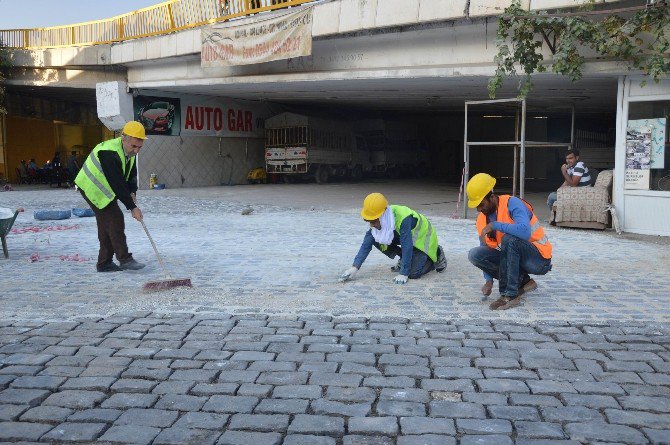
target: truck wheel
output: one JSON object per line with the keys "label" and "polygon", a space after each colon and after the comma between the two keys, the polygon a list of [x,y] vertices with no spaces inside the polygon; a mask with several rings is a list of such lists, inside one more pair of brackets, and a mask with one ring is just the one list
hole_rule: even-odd
{"label": "truck wheel", "polygon": [[351,176],[354,181],[360,181],[363,177],[363,169],[361,165],[356,165],[351,171]]}
{"label": "truck wheel", "polygon": [[329,178],[329,174],[328,167],[324,165],[320,165],[314,174],[316,182],[320,184],[327,183]]}
{"label": "truck wheel", "polygon": [[285,174],[283,176],[282,174],[282,179],[283,183],[288,184],[290,184],[294,182],[294,178],[291,175]]}

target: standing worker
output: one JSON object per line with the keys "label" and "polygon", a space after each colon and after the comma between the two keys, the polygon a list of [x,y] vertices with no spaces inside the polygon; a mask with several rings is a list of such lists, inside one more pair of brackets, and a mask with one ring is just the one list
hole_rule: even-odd
{"label": "standing worker", "polygon": [[[135,157],[140,151],[146,138],[144,126],[135,120],[125,124],[121,137],[102,142],[95,147],[86,160],[75,179],[75,183],[86,201],[92,209],[96,217],[100,247],[96,268],[98,272],[113,272],[123,270],[138,270],[146,266],[136,261],[128,250],[125,233],[124,216],[116,200],[121,200],[133,217],[140,222],[143,218],[142,212],[136,204],[137,178],[137,169]],[[112,261],[115,253],[119,266]]]}
{"label": "standing worker", "polygon": [[530,204],[519,198],[508,195],[497,195],[492,192],[496,179],[486,173],[478,173],[470,179],[466,187],[469,207],[476,208],[479,213],[476,223],[477,230],[480,237],[480,246],[470,250],[468,256],[470,262],[484,272],[485,282],[482,288],[482,293],[486,298],[491,292],[494,278],[499,280],[500,298],[490,305],[491,309],[505,310],[519,305],[522,294],[537,289],[537,284],[528,274],[544,275],[551,270],[552,247]]}
{"label": "standing worker", "polygon": [[78,159],[77,158],[77,152],[73,150],[68,158],[68,171],[69,175],[68,180],[69,182],[76,178],[80,168]]}
{"label": "standing worker", "polygon": [[346,281],[353,278],[367,257],[373,246],[390,258],[400,257],[398,264],[390,269],[399,273],[394,279],[395,284],[405,284],[409,278],[417,279],[434,269],[438,272],[444,271],[448,265],[442,247],[438,245],[437,235],[430,221],[423,215],[407,207],[398,205],[389,205],[387,199],[380,193],[372,193],[365,198],[361,215],[364,220],[369,223],[371,227],[366,233],[358,253],[353,261],[353,265],[340,276],[340,281]]}

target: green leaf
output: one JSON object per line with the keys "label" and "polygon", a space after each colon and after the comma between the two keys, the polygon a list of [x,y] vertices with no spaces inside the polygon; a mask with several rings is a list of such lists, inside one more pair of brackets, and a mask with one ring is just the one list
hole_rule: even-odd
{"label": "green leaf", "polygon": [[[554,36],[556,41],[556,50],[550,67],[553,72],[566,76],[573,81],[580,80],[586,59],[582,53],[584,47],[592,49],[597,55],[615,59],[640,70],[657,82],[670,72],[670,8],[662,6],[645,8],[625,17],[613,13],[605,16],[551,16],[545,11],[526,11],[521,8],[520,0],[514,0],[499,19],[496,43],[498,54],[493,58],[498,67],[488,86],[489,94],[492,98],[504,82],[504,77],[516,75],[518,65],[523,73],[518,87],[519,97],[525,97],[532,89],[532,74],[547,71],[547,66],[543,64],[542,48],[544,43],[543,34]],[[591,0],[579,10],[593,9],[595,1]]]}

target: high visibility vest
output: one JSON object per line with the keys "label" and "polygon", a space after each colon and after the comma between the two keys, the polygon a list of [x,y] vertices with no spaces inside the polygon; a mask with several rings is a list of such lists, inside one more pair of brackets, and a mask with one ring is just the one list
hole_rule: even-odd
{"label": "high visibility vest", "polygon": [[[436,232],[428,219],[423,215],[405,206],[395,205],[389,205],[393,213],[395,222],[395,229],[399,234],[401,225],[404,219],[411,216],[418,220],[416,226],[411,230],[413,246],[428,256],[433,262],[437,262],[437,253],[438,241]],[[382,250],[386,249],[386,245],[381,245]]]}
{"label": "high visibility vest", "polygon": [[[552,246],[545,234],[544,230],[534,212],[532,207],[529,203],[522,199],[522,201],[531,212],[532,214],[530,221],[531,237],[527,240],[535,246],[543,258],[547,259],[551,259],[552,255]],[[497,216],[497,222],[511,224],[515,222],[511,217],[508,210],[508,202],[511,197],[510,195],[500,195],[498,203]],[[496,231],[496,239],[492,240],[487,235],[485,238],[487,246],[495,249],[500,247],[505,234],[500,231]],[[487,224],[487,216],[480,212],[477,219],[476,224],[478,234],[481,235],[483,229]]]}
{"label": "high visibility vest", "polygon": [[99,154],[102,151],[112,151],[117,153],[120,159],[124,178],[127,182],[133,169],[135,161],[135,157],[130,157],[129,162],[126,164],[126,157],[122,145],[121,137],[99,143],[87,158],[75,179],[75,184],[84,192],[86,196],[97,208],[102,209],[112,202],[116,197],[104,174],[100,163]]}

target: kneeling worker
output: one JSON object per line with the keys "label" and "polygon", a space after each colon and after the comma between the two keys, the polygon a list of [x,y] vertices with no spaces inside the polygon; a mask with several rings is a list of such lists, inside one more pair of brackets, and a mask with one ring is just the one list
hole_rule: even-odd
{"label": "kneeling worker", "polygon": [[[131,213],[132,217],[139,221],[143,219],[142,212],[136,204],[137,178],[137,169],[135,157],[140,151],[146,137],[144,128],[140,122],[131,121],[125,124],[121,137],[102,142],[95,147],[86,160],[75,179],[75,183],[86,201],[92,209],[96,218],[100,248],[96,267],[98,272],[113,272],[123,270],[137,270],[143,268],[144,264],[137,262],[129,251],[126,240],[124,216],[116,200],[121,201]],[[120,264],[116,265],[112,260],[115,254]]]}
{"label": "kneeling worker", "polygon": [[407,207],[398,205],[389,205],[385,197],[379,193],[372,193],[365,198],[361,215],[365,221],[369,223],[371,227],[366,233],[358,253],[353,262],[353,266],[344,272],[340,277],[340,281],[346,281],[353,278],[367,257],[373,246],[390,258],[400,257],[398,264],[390,269],[399,273],[394,279],[395,284],[405,284],[409,278],[417,279],[434,269],[438,272],[443,272],[448,264],[442,248],[438,244],[437,235],[430,221],[423,215]]}
{"label": "kneeling worker", "polygon": [[480,173],[472,177],[467,184],[468,206],[477,209],[479,213],[476,223],[481,245],[470,250],[468,257],[471,263],[483,271],[486,282],[482,288],[482,292],[485,297],[490,295],[494,277],[499,280],[500,298],[491,304],[489,308],[504,310],[518,305],[522,294],[538,288],[536,283],[528,274],[544,275],[551,270],[552,247],[530,204],[519,198],[508,195],[497,195],[492,192],[496,180],[488,174]]}

